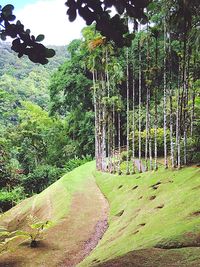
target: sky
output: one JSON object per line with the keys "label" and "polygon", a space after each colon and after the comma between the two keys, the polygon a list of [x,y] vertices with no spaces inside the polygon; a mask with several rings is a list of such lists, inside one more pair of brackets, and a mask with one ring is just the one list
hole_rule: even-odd
{"label": "sky", "polygon": [[81,28],[85,27],[85,23],[79,16],[73,23],[69,22],[66,14],[67,8],[65,5],[66,0],[0,0],[0,5],[3,6],[7,4],[13,4],[15,7],[14,13],[21,22],[25,27],[25,29],[30,29],[32,34],[36,36],[40,34],[45,34],[45,39],[42,43],[46,45],[66,45],[74,39],[81,37]]}

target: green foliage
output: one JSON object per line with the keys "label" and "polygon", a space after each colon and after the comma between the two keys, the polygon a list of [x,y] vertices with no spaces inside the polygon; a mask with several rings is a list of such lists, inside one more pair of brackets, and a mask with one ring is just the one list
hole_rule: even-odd
{"label": "green foliage", "polygon": [[39,166],[26,176],[22,176],[21,181],[23,187],[26,194],[31,195],[34,193],[39,193],[45,189],[47,187],[53,183],[60,178],[63,173],[63,170],[59,168],[49,165],[39,165]]}
{"label": "green foliage", "polygon": [[87,156],[82,156],[82,158],[74,157],[76,158],[71,159],[66,163],[64,167],[65,171],[69,172],[78,167],[88,162],[92,161],[92,157],[89,155],[85,155]]}
{"label": "green foliage", "polygon": [[15,187],[15,188],[9,191],[4,189],[0,190],[0,212],[4,212],[6,211],[15,205],[21,200],[25,198],[24,188],[22,187]]}
{"label": "green foliage", "polygon": [[[121,162],[125,162],[127,159],[127,151],[122,151],[121,154]],[[132,152],[133,151],[129,150],[128,155],[128,160],[130,161],[132,156]]]}
{"label": "green foliage", "polygon": [[17,247],[17,245],[21,244],[27,241],[27,240],[30,241],[30,245],[32,248],[37,247],[38,243],[38,241],[42,240],[44,237],[44,232],[52,226],[52,222],[47,220],[48,221],[41,221],[36,217],[35,217],[31,215],[27,218],[28,230],[18,230],[10,232],[6,229],[5,228],[0,226],[0,254],[10,251],[14,251]]}

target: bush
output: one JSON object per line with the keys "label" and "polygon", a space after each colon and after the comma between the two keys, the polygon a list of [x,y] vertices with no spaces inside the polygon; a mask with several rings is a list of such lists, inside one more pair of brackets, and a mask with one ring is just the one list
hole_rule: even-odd
{"label": "bush", "polygon": [[78,167],[90,161],[92,161],[92,157],[89,155],[85,155],[87,156],[82,156],[82,158],[75,157],[75,158],[70,160],[65,164],[64,168],[66,172],[69,172]]}
{"label": "bush", "polygon": [[[121,151],[121,161],[123,162],[127,160],[127,151],[123,151],[122,153]],[[129,151],[128,154],[128,158],[130,162],[132,155],[132,151]]]}
{"label": "bush", "polygon": [[22,181],[22,185],[24,188],[26,194],[31,195],[35,193],[39,193],[60,178],[63,173],[63,170],[60,168],[55,167],[50,165],[39,165],[31,174],[30,172],[27,176],[23,176]]}
{"label": "bush", "polygon": [[5,190],[1,190],[0,193],[0,211],[3,212],[7,211],[8,210],[14,206],[21,200],[25,198],[25,196],[24,191],[22,187],[17,187],[10,191]]}

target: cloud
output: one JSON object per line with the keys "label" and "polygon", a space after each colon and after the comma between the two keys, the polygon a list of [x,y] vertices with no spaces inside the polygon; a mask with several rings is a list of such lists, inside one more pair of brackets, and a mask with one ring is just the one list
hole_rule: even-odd
{"label": "cloud", "polygon": [[65,45],[74,39],[81,37],[81,29],[85,26],[85,22],[79,17],[73,23],[69,22],[66,14],[67,8],[64,4],[66,0],[39,0],[38,2],[24,6],[24,8],[16,11],[15,13],[18,19],[24,24],[26,29],[30,29],[32,34],[36,36],[39,34],[45,34],[45,40],[42,42],[46,45]]}

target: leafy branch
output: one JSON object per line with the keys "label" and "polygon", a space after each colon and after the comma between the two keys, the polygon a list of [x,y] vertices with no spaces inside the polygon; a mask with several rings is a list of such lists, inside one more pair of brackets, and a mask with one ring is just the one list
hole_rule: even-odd
{"label": "leafy branch", "polygon": [[37,63],[43,64],[43,65],[48,63],[48,58],[54,57],[55,53],[56,52],[52,49],[48,49],[43,45],[39,43],[44,40],[44,35],[41,34],[36,37],[32,35],[29,29],[25,30],[23,25],[18,19],[15,24],[14,21],[16,20],[16,16],[13,14],[14,6],[10,4],[7,5],[2,8],[0,5],[0,36],[1,40],[5,41],[7,37],[10,37],[15,40],[13,40],[11,49],[16,52],[17,52],[19,58],[23,56],[23,55],[27,55],[32,62]]}

